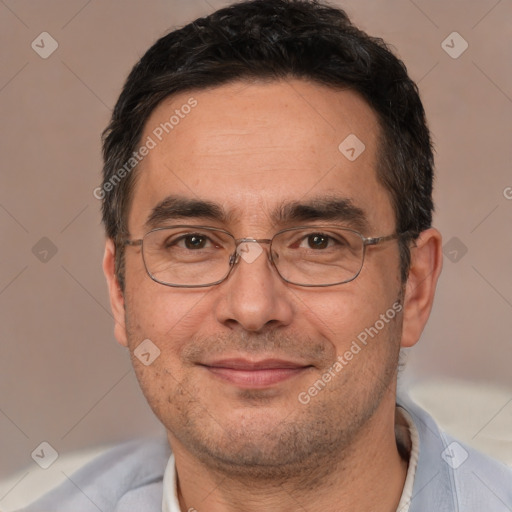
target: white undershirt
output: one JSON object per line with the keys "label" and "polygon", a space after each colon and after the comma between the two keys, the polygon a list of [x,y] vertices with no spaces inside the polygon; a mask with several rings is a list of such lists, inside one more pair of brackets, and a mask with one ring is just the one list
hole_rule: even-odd
{"label": "white undershirt", "polygon": [[[397,407],[397,412],[401,415],[408,427],[411,445],[410,449],[408,469],[404,486],[399,504],[397,508],[397,512],[408,512],[412,498],[413,487],[419,455],[419,434],[417,428],[408,412],[401,407]],[[177,512],[180,512],[178,507]]]}
{"label": "white undershirt", "polygon": [[[402,417],[408,427],[411,445],[408,468],[404,487],[398,507],[396,512],[408,512],[411,500],[414,481],[419,454],[419,437],[417,429],[410,415],[402,407],[397,407],[397,411]],[[180,509],[177,491],[177,481],[174,455],[171,453],[164,475],[163,487],[162,512],[198,512],[192,507],[185,511]]]}

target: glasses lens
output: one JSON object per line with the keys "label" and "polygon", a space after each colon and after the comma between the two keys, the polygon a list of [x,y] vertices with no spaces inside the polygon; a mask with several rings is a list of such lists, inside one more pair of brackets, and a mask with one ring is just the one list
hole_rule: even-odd
{"label": "glasses lens", "polygon": [[339,284],[353,280],[358,274],[362,268],[364,247],[362,236],[358,233],[347,229],[314,226],[310,228],[290,229],[276,235],[272,243],[273,259],[279,273],[286,280],[296,285],[315,286]]}
{"label": "glasses lens", "polygon": [[203,286],[214,283],[224,278],[230,270],[229,258],[235,249],[234,239],[228,234],[218,230],[201,228],[197,228],[193,226],[176,226],[171,228],[158,229],[150,232],[144,237],[143,246],[143,256],[145,265],[148,272],[153,279],[163,284],[181,286]]}

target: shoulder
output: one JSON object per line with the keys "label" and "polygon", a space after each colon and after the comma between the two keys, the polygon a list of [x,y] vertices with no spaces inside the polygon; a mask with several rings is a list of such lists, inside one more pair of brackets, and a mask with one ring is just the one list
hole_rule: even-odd
{"label": "shoulder", "polygon": [[119,510],[118,503],[131,503],[139,505],[147,505],[145,509],[150,512],[154,503],[158,504],[156,510],[160,510],[162,495],[162,479],[171,451],[165,439],[140,439],[124,443],[114,447],[95,459],[73,474],[62,484],[31,505],[19,512],[41,512],[51,510],[55,512],[86,512],[93,511],[114,512]]}
{"label": "shoulder", "polygon": [[396,402],[410,414],[417,430],[419,438],[419,455],[409,512],[421,512],[432,510],[440,512],[456,512],[460,510],[467,512],[480,512],[484,510],[495,512],[510,512],[512,508],[512,469],[499,461],[493,459],[442,431],[431,416],[408,398],[401,396]]}

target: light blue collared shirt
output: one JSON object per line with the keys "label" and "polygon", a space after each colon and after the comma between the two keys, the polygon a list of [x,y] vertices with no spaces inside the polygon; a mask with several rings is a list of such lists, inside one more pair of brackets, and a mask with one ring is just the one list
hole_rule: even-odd
{"label": "light blue collared shirt", "polygon": [[[407,398],[398,397],[397,404],[405,410],[414,423],[418,438],[418,457],[410,497],[409,512],[512,512],[512,469],[484,455],[441,431],[431,416]],[[71,481],[67,481],[21,512],[135,512],[162,512],[162,506],[164,474],[172,454],[165,438],[160,441],[150,440],[134,441],[115,447],[91,462],[71,476]],[[173,507],[177,507],[177,497]],[[174,488],[171,495],[175,495]]]}

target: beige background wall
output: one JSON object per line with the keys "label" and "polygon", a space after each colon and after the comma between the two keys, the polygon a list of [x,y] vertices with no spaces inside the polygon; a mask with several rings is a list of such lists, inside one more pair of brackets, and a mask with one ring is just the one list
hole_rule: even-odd
{"label": "beige background wall", "polygon": [[[113,442],[160,430],[140,394],[126,353],[114,341],[106,288],[101,271],[103,238],[98,203],[91,192],[98,185],[101,165],[99,137],[130,68],[154,40],[168,30],[228,3],[216,0],[148,1],[83,0],[51,1],[5,0],[0,3],[0,117],[2,121],[0,195],[0,344],[0,479],[23,467],[38,471],[29,454],[42,441],[47,441],[61,453],[88,446]],[[393,44],[420,88],[437,148],[436,225],[443,233],[447,244],[444,271],[431,320],[421,342],[411,354],[404,381],[409,383],[428,377],[450,376],[501,385],[512,400],[512,184],[510,135],[512,108],[512,3],[508,0],[394,0],[388,1],[348,0],[339,2],[361,27]],[[452,59],[441,44],[455,30],[470,45],[462,55]],[[58,42],[58,49],[45,60],[30,45],[35,39],[41,52],[50,48],[47,36],[43,48],[38,35],[46,31]],[[451,36],[444,45],[453,54],[462,48],[463,41]],[[503,411],[512,410],[512,401],[504,403]],[[0,489],[0,507],[3,495],[10,489]]]}

